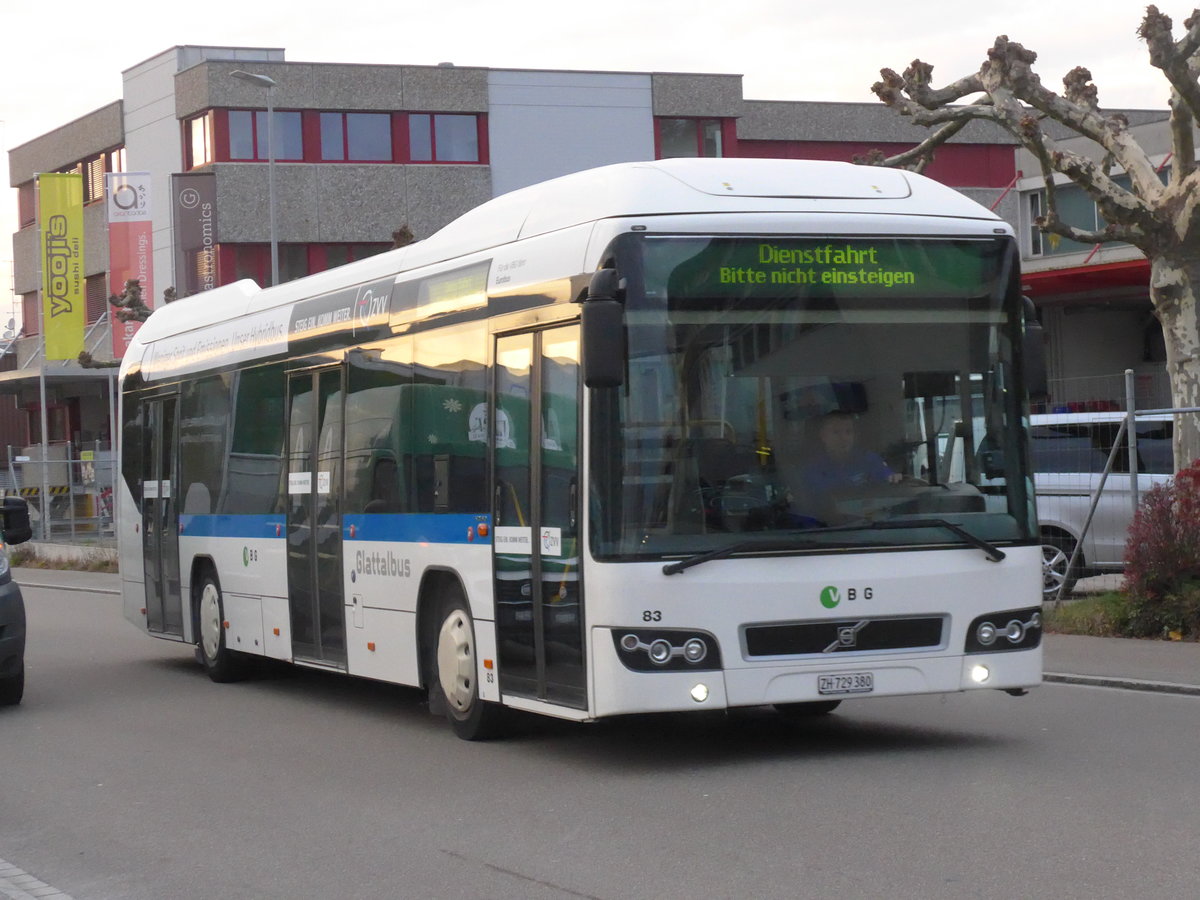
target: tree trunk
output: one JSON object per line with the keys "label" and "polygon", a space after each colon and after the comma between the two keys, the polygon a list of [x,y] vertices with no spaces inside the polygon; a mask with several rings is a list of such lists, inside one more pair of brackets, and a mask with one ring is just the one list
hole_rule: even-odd
{"label": "tree trunk", "polygon": [[[1166,351],[1166,367],[1170,380],[1173,407],[1179,409],[1200,407],[1200,309],[1197,292],[1200,288],[1200,259],[1188,255],[1164,254],[1151,258],[1150,294],[1155,312],[1162,326]],[[1174,457],[1176,470],[1200,458],[1200,413],[1177,413],[1174,434]]]}

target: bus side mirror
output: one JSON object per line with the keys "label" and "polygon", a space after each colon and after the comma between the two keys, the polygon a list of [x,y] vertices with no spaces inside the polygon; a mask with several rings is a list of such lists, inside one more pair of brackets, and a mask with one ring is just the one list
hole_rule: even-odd
{"label": "bus side mirror", "polygon": [[1024,319],[1022,336],[1025,380],[1030,398],[1047,396],[1049,392],[1044,336],[1033,301],[1028,296],[1023,296]]}
{"label": "bus side mirror", "polygon": [[620,294],[619,277],[615,269],[600,269],[592,277],[587,297],[583,302],[581,317],[583,380],[588,388],[608,388],[621,386],[624,379],[624,338],[623,305],[619,298]]}
{"label": "bus side mirror", "polygon": [[27,502],[19,497],[4,497],[0,512],[3,517],[3,525],[2,530],[4,541],[11,545],[19,544],[30,540],[32,536]]}

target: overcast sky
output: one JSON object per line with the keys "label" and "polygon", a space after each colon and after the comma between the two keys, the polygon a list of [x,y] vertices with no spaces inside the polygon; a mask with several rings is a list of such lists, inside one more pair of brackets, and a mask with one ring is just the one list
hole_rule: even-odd
{"label": "overcast sky", "polygon": [[[1163,109],[1169,97],[1164,78],[1148,64],[1145,47],[1136,34],[1145,6],[1128,0],[1010,0],[990,6],[958,0],[823,0],[733,0],[722,5],[695,0],[604,0],[589,4],[564,0],[354,0],[350,2],[223,0],[121,7],[77,0],[2,0],[0,15],[0,148],[6,151],[121,97],[121,72],[169,47],[183,44],[284,48],[287,61],[422,64],[450,62],[463,66],[742,74],[745,98],[872,102],[870,87],[882,66],[901,70],[916,57],[934,65],[934,83],[941,84],[977,70],[997,34],[1005,34],[1039,54],[1036,70],[1047,85],[1058,90],[1063,75],[1077,64],[1089,67],[1098,86],[1102,106]],[[7,317],[16,191],[8,188],[7,152],[0,163],[3,199],[0,212],[0,326]],[[1192,7],[1159,0],[1159,7],[1175,19],[1177,36]]]}

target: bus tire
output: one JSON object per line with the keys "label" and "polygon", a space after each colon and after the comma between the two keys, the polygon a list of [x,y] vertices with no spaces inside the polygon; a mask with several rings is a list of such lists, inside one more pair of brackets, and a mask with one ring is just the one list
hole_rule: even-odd
{"label": "bus tire", "polygon": [[499,705],[482,700],[479,695],[477,674],[478,670],[473,622],[461,591],[455,589],[446,592],[438,606],[435,620],[437,627],[432,649],[432,676],[429,680],[432,710],[441,709],[458,737],[468,741],[485,740],[499,734],[503,709]]}
{"label": "bus tire", "polygon": [[198,657],[210,679],[218,683],[226,683],[240,680],[245,677],[245,665],[239,654],[226,647],[226,631],[224,624],[223,600],[217,576],[210,568],[201,573],[197,594],[198,642]]}
{"label": "bus tire", "polygon": [[7,706],[19,704],[22,700],[24,688],[24,665],[22,660],[17,672],[13,675],[0,679],[0,706]]}
{"label": "bus tire", "polygon": [[793,720],[809,719],[830,714],[840,705],[841,700],[818,701],[774,704],[774,708],[779,715],[786,719]]}

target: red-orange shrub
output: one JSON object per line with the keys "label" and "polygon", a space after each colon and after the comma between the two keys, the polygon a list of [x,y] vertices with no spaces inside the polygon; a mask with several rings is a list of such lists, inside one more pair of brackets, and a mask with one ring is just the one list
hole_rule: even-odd
{"label": "red-orange shrub", "polygon": [[1200,459],[1178,472],[1172,481],[1156,486],[1146,493],[1130,527],[1125,556],[1125,586],[1131,605],[1130,628],[1138,636],[1164,636],[1173,631],[1190,638],[1200,635]]}

